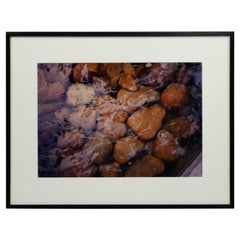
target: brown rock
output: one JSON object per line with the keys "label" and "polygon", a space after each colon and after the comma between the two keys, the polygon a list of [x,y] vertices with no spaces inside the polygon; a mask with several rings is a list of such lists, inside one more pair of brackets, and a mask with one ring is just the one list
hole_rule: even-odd
{"label": "brown rock", "polygon": [[186,86],[183,84],[176,83],[172,83],[168,85],[168,86],[162,93],[161,98],[161,102],[164,107],[169,110],[176,109],[177,109],[185,105],[188,101],[188,95]]}
{"label": "brown rock", "polygon": [[184,84],[188,83],[191,78],[191,74],[190,76],[188,68],[186,64],[184,64],[179,70],[176,74],[176,82]]}
{"label": "brown rock", "polygon": [[171,133],[175,136],[179,138],[183,138],[186,139],[191,137],[195,134],[196,134],[199,129],[199,126],[197,122],[195,121],[191,121],[187,118],[185,116],[181,116],[171,120],[168,125],[168,128]]}
{"label": "brown rock", "polygon": [[131,136],[127,136],[129,137],[123,138],[121,139],[116,142],[114,149],[114,154],[113,154],[115,161],[121,164],[125,163],[129,160],[136,155],[136,153],[144,148],[144,144],[139,140],[135,137]]}
{"label": "brown rock", "polygon": [[133,129],[133,131],[137,134],[140,139],[144,140],[148,140],[154,137],[158,130],[161,128],[162,122],[165,116],[165,109],[157,104],[152,105],[154,106],[143,108],[132,114],[128,119],[127,123],[129,127]]}
{"label": "brown rock", "polygon": [[99,76],[101,76],[105,74],[106,64],[100,63],[88,63],[87,65],[88,71],[90,75]]}
{"label": "brown rock", "polygon": [[172,134],[165,130],[161,130],[157,135],[157,137],[154,142],[154,155],[157,157],[162,159],[166,161],[172,161],[177,159],[185,154],[185,150],[181,147],[176,137],[172,135]]}
{"label": "brown rock", "polygon": [[145,67],[141,66],[138,70],[138,82],[142,84],[145,84],[150,85],[156,87],[162,87],[174,79],[174,76],[177,69],[177,64],[175,63],[156,63],[152,64],[146,64]]}
{"label": "brown rock", "polygon": [[124,63],[123,66],[123,70],[124,74],[130,74],[135,77],[136,75],[135,69],[133,65],[130,63]]}
{"label": "brown rock", "polygon": [[119,79],[119,84],[121,87],[126,89],[130,91],[136,91],[138,88],[135,81],[135,77],[131,74],[126,74],[122,75]]}
{"label": "brown rock", "polygon": [[98,164],[105,162],[108,155],[111,152],[112,148],[112,143],[109,138],[108,138],[104,136],[96,136],[92,137],[89,137],[88,141],[86,143],[82,148],[82,151],[85,156],[92,162],[94,162]]}
{"label": "brown rock", "polygon": [[115,162],[114,163],[101,165],[100,168],[100,173],[102,177],[119,177],[121,174],[121,169],[119,163]]}
{"label": "brown rock", "polygon": [[148,103],[154,102],[160,100],[160,94],[156,91],[149,87],[147,87],[141,86],[138,91],[132,92],[128,91],[124,89],[122,89],[118,92],[117,97],[121,104],[124,110],[128,111],[126,112],[131,112],[135,110],[145,104]]}
{"label": "brown rock", "polygon": [[161,175],[164,171],[165,169],[165,165],[163,161],[151,155],[147,155],[141,159],[137,160],[127,171],[125,175],[125,177],[152,177]]}
{"label": "brown rock", "polygon": [[117,88],[119,78],[122,73],[123,65],[122,63],[107,63],[106,66],[106,72],[107,76],[111,79],[111,87],[112,89],[116,89],[116,86]]}
{"label": "brown rock", "polygon": [[88,71],[87,64],[81,63],[78,64],[73,68],[72,73],[73,80],[75,83],[86,82],[88,79]]}

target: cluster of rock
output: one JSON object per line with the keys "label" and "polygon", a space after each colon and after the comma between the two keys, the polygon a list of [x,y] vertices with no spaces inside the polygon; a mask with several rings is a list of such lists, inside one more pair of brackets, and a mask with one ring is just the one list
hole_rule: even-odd
{"label": "cluster of rock", "polygon": [[185,155],[187,149],[181,146],[181,141],[191,138],[200,132],[201,125],[200,118],[194,117],[195,105],[192,99],[199,104],[201,100],[201,87],[195,87],[192,71],[199,68],[200,63],[190,67],[186,64],[168,63],[142,64],[118,63],[81,63],[79,64],[55,64],[39,65],[38,72],[38,119],[39,131],[38,135],[39,145],[39,176],[75,177],[89,177],[93,176],[112,177],[124,176],[129,177],[146,177],[159,176],[163,174],[168,162],[174,161]]}

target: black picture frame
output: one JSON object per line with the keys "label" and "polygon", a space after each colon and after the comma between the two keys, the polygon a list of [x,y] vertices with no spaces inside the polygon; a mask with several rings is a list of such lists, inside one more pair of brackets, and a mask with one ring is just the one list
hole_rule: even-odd
{"label": "black picture frame", "polygon": [[[212,32],[6,32],[6,92],[7,90],[6,99],[6,130],[7,128],[6,140],[7,146],[6,151],[7,155],[6,164],[6,208],[55,208],[105,208],[140,208],[138,209],[146,208],[234,208],[234,32],[220,32],[214,31]],[[101,203],[83,203],[79,204],[73,203],[51,203],[38,201],[40,203],[22,203],[12,202],[12,181],[13,177],[12,168],[12,158],[14,150],[12,144],[14,129],[12,126],[13,121],[12,106],[13,103],[12,86],[12,62],[14,50],[12,47],[12,39],[37,38],[42,39],[40,38],[53,38],[94,38],[99,37],[115,39],[116,38],[139,38],[143,37],[148,38],[163,38],[167,37],[176,38],[178,37],[183,38],[214,38],[225,37],[229,42],[229,53],[228,57],[229,69],[228,79],[226,79],[229,90],[228,97],[229,95],[229,126],[227,126],[229,133],[229,137],[228,141],[229,145],[229,159],[228,157],[229,169],[228,173],[229,179],[229,201],[225,203],[217,202],[183,203],[145,203],[127,203],[115,202],[103,204]]]}

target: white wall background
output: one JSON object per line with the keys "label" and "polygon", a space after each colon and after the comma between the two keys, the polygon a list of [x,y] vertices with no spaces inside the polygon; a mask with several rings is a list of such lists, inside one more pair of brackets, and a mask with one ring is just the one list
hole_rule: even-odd
{"label": "white wall background", "polygon": [[[159,239],[163,238],[172,239],[219,239],[238,239],[240,235],[239,231],[240,213],[240,193],[239,189],[240,173],[239,131],[240,112],[238,108],[240,101],[239,86],[239,72],[237,68],[240,58],[239,39],[240,41],[239,10],[236,0],[221,1],[198,1],[194,2],[189,0],[147,1],[108,1],[104,0],[100,1],[85,0],[85,2],[72,0],[64,1],[35,1],[25,0],[19,1],[9,0],[0,2],[0,99],[1,105],[0,156],[0,235],[1,239],[60,239],[71,239],[75,238],[86,239]],[[213,209],[181,209],[127,210],[25,210],[5,209],[5,95],[5,31],[235,31],[235,120],[236,124],[235,131],[235,209],[225,209],[221,210]]]}

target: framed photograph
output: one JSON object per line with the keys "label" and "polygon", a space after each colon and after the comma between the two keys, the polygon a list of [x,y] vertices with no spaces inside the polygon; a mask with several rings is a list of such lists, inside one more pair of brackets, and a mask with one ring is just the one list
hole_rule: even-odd
{"label": "framed photograph", "polygon": [[7,86],[7,197],[6,202],[7,208],[234,208],[234,32],[7,32],[6,36]]}

